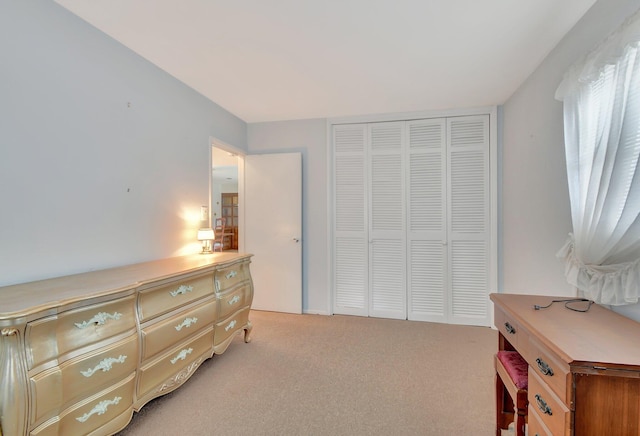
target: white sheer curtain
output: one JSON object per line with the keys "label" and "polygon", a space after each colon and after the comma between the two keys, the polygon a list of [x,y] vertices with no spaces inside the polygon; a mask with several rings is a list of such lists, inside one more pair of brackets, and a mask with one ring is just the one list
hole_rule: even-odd
{"label": "white sheer curtain", "polygon": [[566,261],[566,274],[568,282],[576,286],[585,297],[604,304],[617,305],[638,303],[640,291],[640,171],[638,167],[640,152],[640,12],[630,17],[619,29],[567,72],[556,93],[556,98],[564,102],[565,145],[573,230],[567,242],[557,255]]}

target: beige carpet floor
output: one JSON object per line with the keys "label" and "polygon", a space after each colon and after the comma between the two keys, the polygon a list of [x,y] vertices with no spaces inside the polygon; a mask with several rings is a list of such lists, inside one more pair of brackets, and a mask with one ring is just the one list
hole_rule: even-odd
{"label": "beige carpet floor", "polygon": [[492,360],[497,346],[497,332],[489,328],[346,316],[299,315],[252,311],[250,318],[254,326],[251,343],[245,344],[239,335],[225,353],[206,361],[186,383],[176,391],[148,403],[119,435],[124,436],[153,435],[412,435],[440,436],[459,435],[494,436],[494,373]]}

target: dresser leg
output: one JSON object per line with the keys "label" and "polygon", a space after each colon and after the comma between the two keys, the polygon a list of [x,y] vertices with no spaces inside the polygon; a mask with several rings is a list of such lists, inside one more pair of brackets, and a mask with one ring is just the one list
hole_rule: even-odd
{"label": "dresser leg", "polygon": [[245,334],[244,335],[244,341],[245,343],[249,343],[251,341],[251,337],[250,335],[253,327],[250,321],[248,321],[246,326],[244,329]]}

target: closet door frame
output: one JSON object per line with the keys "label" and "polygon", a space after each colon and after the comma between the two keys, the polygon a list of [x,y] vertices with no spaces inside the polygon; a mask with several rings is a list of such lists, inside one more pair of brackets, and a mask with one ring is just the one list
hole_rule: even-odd
{"label": "closet door frame", "polygon": [[[328,239],[329,248],[328,253],[329,277],[330,289],[327,296],[331,315],[335,313],[335,285],[336,281],[334,240],[335,236],[334,210],[335,192],[334,174],[335,156],[333,142],[333,127],[337,125],[361,123],[365,124],[378,122],[405,121],[434,118],[444,118],[475,115],[489,115],[489,194],[490,201],[489,210],[489,239],[488,280],[489,284],[488,293],[494,293],[499,291],[498,276],[499,261],[501,255],[498,250],[498,176],[499,172],[498,163],[498,106],[483,107],[466,109],[437,111],[426,111],[343,117],[327,119],[326,129],[327,147],[327,172],[328,188],[327,205]],[[483,325],[490,326],[493,318],[493,306],[489,305],[486,321]],[[370,316],[361,311],[353,315]]]}

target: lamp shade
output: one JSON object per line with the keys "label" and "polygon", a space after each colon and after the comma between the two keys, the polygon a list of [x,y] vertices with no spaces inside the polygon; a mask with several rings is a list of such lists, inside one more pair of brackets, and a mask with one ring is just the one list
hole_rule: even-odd
{"label": "lamp shade", "polygon": [[215,234],[212,228],[200,228],[198,231],[197,236],[197,240],[201,241],[206,240],[211,240],[215,239]]}

